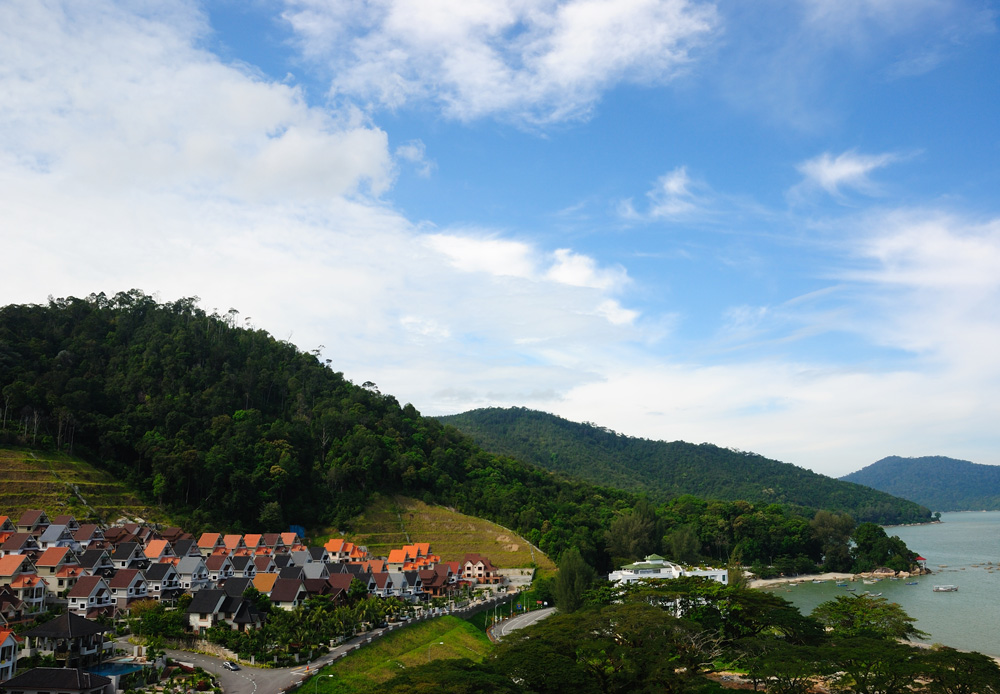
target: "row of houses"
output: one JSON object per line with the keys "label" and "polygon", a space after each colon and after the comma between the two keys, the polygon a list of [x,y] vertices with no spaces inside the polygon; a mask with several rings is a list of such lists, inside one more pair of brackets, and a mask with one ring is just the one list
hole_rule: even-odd
{"label": "row of houses", "polygon": [[[185,592],[193,596],[186,609],[188,626],[195,634],[222,623],[239,630],[259,628],[264,617],[244,594],[251,585],[280,609],[293,610],[311,596],[327,596],[334,602],[345,602],[356,580],[371,595],[417,602],[450,596],[464,587],[505,582],[487,557],[470,553],[461,561],[441,561],[427,543],[415,543],[391,550],[388,557],[372,557],[366,548],[338,537],[318,547],[306,547],[295,533],[230,535],[204,532],[198,539],[178,528],[157,529],[143,524],[126,524],[103,528],[93,524],[80,524],[71,515],[49,519],[43,511],[28,511],[17,520],[0,515],[0,627],[29,622],[53,606],[72,616],[89,620],[124,616],[138,601],[155,600],[172,606]],[[12,674],[0,664],[0,682]]]}

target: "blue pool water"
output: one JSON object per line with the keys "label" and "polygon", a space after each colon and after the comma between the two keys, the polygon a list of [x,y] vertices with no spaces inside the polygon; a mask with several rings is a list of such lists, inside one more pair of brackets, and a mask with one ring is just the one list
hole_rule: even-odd
{"label": "blue pool water", "polygon": [[100,667],[90,669],[89,672],[107,677],[127,674],[141,670],[144,666],[131,662],[110,662],[102,664]]}

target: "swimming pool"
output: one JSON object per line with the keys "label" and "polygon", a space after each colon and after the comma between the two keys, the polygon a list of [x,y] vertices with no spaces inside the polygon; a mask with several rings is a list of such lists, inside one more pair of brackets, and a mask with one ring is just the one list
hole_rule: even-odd
{"label": "swimming pool", "polygon": [[115,661],[106,663],[98,667],[89,669],[88,672],[105,676],[115,676],[127,674],[143,669],[143,665],[128,661]]}

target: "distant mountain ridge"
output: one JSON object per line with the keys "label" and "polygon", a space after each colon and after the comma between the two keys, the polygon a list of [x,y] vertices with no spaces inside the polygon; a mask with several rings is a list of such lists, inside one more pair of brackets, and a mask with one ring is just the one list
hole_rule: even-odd
{"label": "distant mountain ridge", "polygon": [[534,463],[540,467],[595,483],[646,494],[660,502],[686,493],[706,499],[744,500],[756,503],[775,503],[850,513],[857,520],[889,524],[930,520],[930,511],[918,504],[870,488],[841,481],[752,453],[731,450],[708,444],[655,441],[625,436],[589,423],[580,424],[549,414],[522,408],[487,408],[436,418],[466,433],[485,450]]}
{"label": "distant mountain ridge", "polygon": [[860,484],[919,503],[936,511],[1000,510],[1000,466],[979,464],[968,461],[942,456],[929,456],[910,458],[889,456],[839,479]]}

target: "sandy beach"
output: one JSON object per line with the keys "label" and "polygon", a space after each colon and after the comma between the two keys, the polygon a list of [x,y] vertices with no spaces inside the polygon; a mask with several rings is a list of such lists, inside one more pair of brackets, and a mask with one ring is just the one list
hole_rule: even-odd
{"label": "sandy beach", "polygon": [[792,577],[782,577],[763,579],[752,579],[749,584],[751,588],[763,588],[792,583],[810,583],[815,580],[824,581],[830,580],[841,581],[852,581],[860,578],[860,576],[855,574],[847,573],[827,572],[829,573],[796,576]]}

